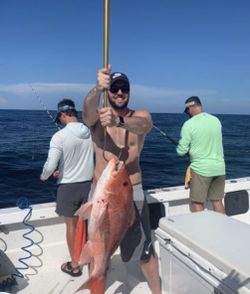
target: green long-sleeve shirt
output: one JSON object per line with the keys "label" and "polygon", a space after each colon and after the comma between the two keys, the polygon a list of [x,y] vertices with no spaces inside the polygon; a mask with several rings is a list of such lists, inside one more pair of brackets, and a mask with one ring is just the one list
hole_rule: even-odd
{"label": "green long-sleeve shirt", "polygon": [[205,112],[201,112],[193,117],[186,121],[182,127],[181,132],[181,137],[178,145],[176,150],[178,155],[183,156],[188,153],[190,157],[191,169],[196,173],[203,176],[214,176],[225,175],[225,166],[223,149],[222,138],[222,129],[221,124],[218,118],[212,115]]}

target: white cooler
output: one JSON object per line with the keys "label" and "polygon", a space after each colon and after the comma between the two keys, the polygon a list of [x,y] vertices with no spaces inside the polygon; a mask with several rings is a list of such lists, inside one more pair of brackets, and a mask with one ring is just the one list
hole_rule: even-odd
{"label": "white cooler", "polygon": [[162,277],[162,283],[163,293],[174,294],[189,293],[187,294],[225,293],[229,294],[234,293],[239,293],[243,294],[250,293],[250,226],[237,220],[221,214],[211,211],[205,211],[196,213],[160,218],[159,227],[155,232],[157,238],[160,244],[160,258]]}

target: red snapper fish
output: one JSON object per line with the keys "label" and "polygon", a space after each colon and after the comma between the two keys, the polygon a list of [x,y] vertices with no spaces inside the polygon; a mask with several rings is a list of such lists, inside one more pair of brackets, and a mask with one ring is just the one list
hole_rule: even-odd
{"label": "red snapper fish", "polygon": [[112,158],[108,163],[97,183],[91,202],[82,205],[77,213],[80,219],[89,219],[88,232],[88,241],[84,246],[81,254],[80,265],[90,264],[90,276],[86,282],[75,292],[77,292],[83,289],[90,289],[91,293],[96,294],[103,294],[105,291],[106,272],[110,258],[118,247],[129,226],[133,224],[135,217],[135,212],[133,204],[133,198],[132,185],[128,173],[125,168],[125,164]]}

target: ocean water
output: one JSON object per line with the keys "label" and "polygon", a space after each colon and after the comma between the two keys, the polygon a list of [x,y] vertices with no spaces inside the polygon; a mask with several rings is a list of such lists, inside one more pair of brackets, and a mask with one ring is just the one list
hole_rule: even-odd
{"label": "ocean water", "polygon": [[[27,197],[32,204],[55,201],[56,197],[56,181],[52,176],[47,182],[41,182],[39,179],[43,165],[46,159],[51,137],[57,129],[48,115],[45,111],[13,110],[0,110],[0,208],[15,206],[18,198],[23,197]],[[143,176],[143,183],[144,189],[148,189],[180,185],[184,183],[185,172],[188,165],[188,159],[179,157],[175,154],[175,146],[167,137],[163,135],[157,130],[153,128],[146,138],[144,148],[141,155],[141,165]],[[250,134],[249,130],[250,120],[250,116],[246,115],[216,115],[221,121],[223,128],[223,139],[226,167],[226,179],[250,176]],[[152,114],[154,123],[157,127],[174,140],[178,141],[181,127],[184,122],[188,117],[184,114],[166,114]]]}

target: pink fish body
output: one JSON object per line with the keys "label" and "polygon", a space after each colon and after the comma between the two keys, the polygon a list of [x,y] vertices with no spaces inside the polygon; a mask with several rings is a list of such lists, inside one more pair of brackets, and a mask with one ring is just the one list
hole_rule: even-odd
{"label": "pink fish body", "polygon": [[115,159],[109,160],[109,162],[98,181],[91,201],[83,205],[78,212],[80,218],[84,219],[89,218],[88,237],[88,241],[84,247],[81,256],[80,264],[84,265],[91,263],[92,272],[89,278],[77,291],[84,289],[90,289],[93,294],[101,294],[105,292],[105,278],[109,260],[112,255],[119,245],[128,228],[134,221],[135,213],[133,203],[133,198],[132,185],[124,164],[119,164]]}

